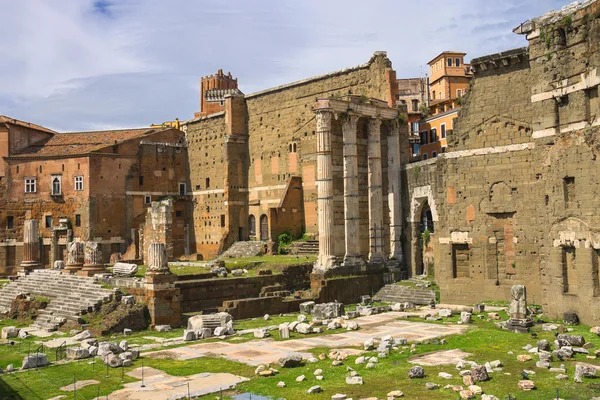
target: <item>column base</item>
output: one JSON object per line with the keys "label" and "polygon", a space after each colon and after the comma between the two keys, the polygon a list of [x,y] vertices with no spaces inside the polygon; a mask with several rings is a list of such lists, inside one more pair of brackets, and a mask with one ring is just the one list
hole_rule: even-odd
{"label": "column base", "polygon": [[72,265],[66,265],[64,270],[62,271],[65,273],[71,274],[75,274],[83,268],[83,264],[74,264]]}
{"label": "column base", "polygon": [[380,254],[371,254],[369,258],[368,264],[375,265],[385,266],[386,265],[386,261],[384,257]]}
{"label": "column base", "polygon": [[345,255],[344,260],[341,265],[345,267],[361,267],[365,265],[366,263],[363,258],[359,255]]}
{"label": "column base", "polygon": [[32,271],[36,269],[42,269],[43,267],[39,262],[33,261],[25,261],[20,264],[18,270],[25,272],[29,272]]}
{"label": "column base", "polygon": [[326,255],[322,256],[319,256],[317,260],[314,265],[313,269],[325,272],[326,271],[333,268],[339,267],[339,263],[336,257],[331,255]]}
{"label": "column base", "polygon": [[101,274],[110,272],[103,266],[89,266],[91,267],[84,266],[81,270],[77,271],[76,274],[78,276],[91,277],[97,274]]}

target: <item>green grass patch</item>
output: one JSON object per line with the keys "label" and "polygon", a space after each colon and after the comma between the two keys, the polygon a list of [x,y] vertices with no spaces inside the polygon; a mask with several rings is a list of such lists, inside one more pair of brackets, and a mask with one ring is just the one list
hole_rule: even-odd
{"label": "green grass patch", "polygon": [[[314,385],[320,385],[325,392],[309,396],[313,399],[330,399],[334,393],[345,393],[348,397],[357,398],[373,397],[384,398],[390,390],[401,390],[409,399],[457,399],[459,394],[449,390],[426,391],[425,382],[433,382],[443,385],[464,385],[454,365],[425,367],[426,379],[408,379],[411,357],[440,350],[459,349],[471,354],[467,359],[481,364],[498,359],[503,362],[503,371],[490,374],[491,380],[479,384],[485,393],[504,399],[509,394],[521,400],[545,400],[553,398],[558,387],[562,399],[586,400],[600,394],[600,378],[586,379],[580,385],[572,381],[576,360],[600,365],[600,360],[589,360],[583,355],[577,355],[574,359],[563,362],[566,366],[569,380],[563,381],[556,380],[556,373],[534,367],[538,356],[527,362],[519,362],[516,357],[520,354],[530,354],[521,348],[528,344],[535,345],[538,340],[546,339],[552,342],[554,338],[553,332],[542,331],[539,325],[531,329],[539,336],[535,339],[529,334],[516,334],[496,328],[492,321],[487,321],[487,314],[483,314],[486,318],[482,320],[473,314],[473,322],[465,334],[446,337],[447,344],[427,344],[417,345],[413,353],[408,346],[392,352],[387,358],[380,359],[375,369],[367,370],[364,365],[355,365],[355,356],[351,357],[340,367],[332,367],[330,359],[292,369],[277,368],[280,373],[273,377],[262,378],[254,375],[254,367],[224,359],[207,357],[184,361],[144,358],[144,365],[154,367],[174,376],[182,376],[205,372],[227,372],[247,377],[252,380],[237,387],[235,393],[246,392],[278,398],[295,399],[307,398],[305,390]],[[74,374],[78,380],[95,379],[101,382],[100,393],[104,396],[121,387],[121,370],[109,370],[109,377],[105,378],[104,364],[97,363],[94,370],[88,360],[28,372],[0,375],[0,392],[29,399],[45,399],[62,394],[73,395],[57,389],[72,382]],[[292,321],[297,318],[297,313],[284,316],[274,316],[266,321],[261,318],[236,321],[235,329],[251,329]],[[136,332],[126,339],[131,343],[142,343],[144,335],[166,338],[182,335],[183,327],[169,332],[156,332],[152,331]],[[525,393],[516,387],[523,369],[535,370],[536,374],[529,377],[535,382],[537,390]],[[365,385],[345,385],[346,366],[354,367],[364,379]],[[600,348],[600,337],[589,332],[588,326],[574,326],[572,334],[581,335]],[[17,357],[2,352],[4,347],[0,345],[0,366],[4,367],[11,359],[16,366],[20,366],[22,351]],[[97,385],[80,390],[81,398],[94,398],[97,393]],[[228,338],[229,343],[253,340],[253,334]],[[456,323],[459,317],[455,316],[430,323],[443,325]],[[313,373],[316,368],[324,369],[324,381],[317,381]],[[309,350],[312,354],[328,353],[330,349],[322,347]],[[448,380],[437,377],[440,371],[452,374],[453,378]],[[301,335],[292,333],[292,338],[309,338],[323,335]],[[303,382],[294,381],[298,375],[304,375],[308,378]],[[14,321],[0,321],[0,326],[14,325]],[[277,331],[271,331],[273,340],[281,340]],[[280,381],[286,382],[287,388],[279,388],[275,385]],[[123,335],[113,335],[109,340],[118,341]],[[426,322],[421,318],[410,318],[416,322]],[[139,367],[142,360],[136,360],[133,367]],[[335,330],[323,334],[335,334],[343,331]],[[202,398],[214,399],[216,395],[212,394]],[[500,312],[501,318],[506,319],[506,312]],[[554,361],[552,366],[559,366],[562,362]],[[376,352],[367,352],[368,356],[375,356]],[[32,339],[27,339],[22,342],[26,344]],[[125,382],[134,381],[126,377]]]}

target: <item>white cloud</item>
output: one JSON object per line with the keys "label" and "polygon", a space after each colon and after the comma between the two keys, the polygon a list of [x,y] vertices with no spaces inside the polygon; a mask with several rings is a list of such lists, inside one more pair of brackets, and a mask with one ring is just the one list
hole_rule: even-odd
{"label": "white cloud", "polygon": [[510,31],[519,23],[568,3],[556,0],[525,2],[514,0],[491,2],[421,0],[417,3],[390,0],[342,1],[293,0],[282,2],[269,0],[203,1],[172,0],[168,2],[160,0],[30,0],[7,2],[3,6],[4,18],[0,28],[0,113],[63,130],[140,126],[174,118],[187,119],[199,108],[199,78],[222,68],[238,77],[241,89],[247,93],[366,62],[375,50],[386,50],[400,78],[426,74],[426,62],[443,50],[463,50],[473,57],[526,45],[526,41]]}

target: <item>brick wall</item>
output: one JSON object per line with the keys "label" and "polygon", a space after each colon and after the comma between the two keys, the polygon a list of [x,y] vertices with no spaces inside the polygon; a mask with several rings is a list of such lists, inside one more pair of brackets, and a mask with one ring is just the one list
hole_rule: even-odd
{"label": "brick wall", "polygon": [[418,245],[420,213],[424,203],[435,206],[435,232],[432,236],[435,246],[435,278],[441,288],[441,302],[468,303],[484,300],[509,300],[511,285],[526,284],[529,302],[543,305],[545,314],[552,318],[560,318],[565,311],[574,310],[587,325],[600,323],[600,285],[598,270],[600,181],[596,174],[599,128],[593,125],[599,108],[594,96],[599,81],[594,77],[600,62],[596,49],[600,34],[596,3],[551,26],[534,20],[535,27],[527,33],[531,43],[528,49],[518,49],[473,60],[475,75],[469,94],[464,97],[458,121],[449,139],[448,151],[437,159],[405,166],[403,175],[407,184],[404,200],[407,221],[404,227],[406,242],[404,248],[413,274],[419,272],[421,263]]}

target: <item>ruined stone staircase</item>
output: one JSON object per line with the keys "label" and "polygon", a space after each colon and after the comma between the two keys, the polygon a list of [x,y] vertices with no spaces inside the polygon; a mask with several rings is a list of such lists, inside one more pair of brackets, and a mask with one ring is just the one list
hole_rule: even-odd
{"label": "ruined stone staircase", "polygon": [[389,284],[382,287],[379,292],[375,294],[374,299],[377,301],[381,301],[393,303],[401,302],[399,303],[409,302],[418,305],[430,305],[432,300],[435,301],[436,297],[435,291],[431,290],[417,289],[407,286],[395,284]]}
{"label": "ruined stone staircase", "polygon": [[291,246],[290,254],[297,255],[318,255],[319,247],[319,240],[308,240],[306,241],[301,241],[293,242]]}
{"label": "ruined stone staircase", "polygon": [[39,316],[31,327],[42,330],[53,331],[68,320],[80,321],[81,315],[92,310],[105,302],[112,300],[115,296],[116,290],[105,289],[94,281],[94,277],[84,277],[62,274],[55,270],[35,270],[28,275],[21,277],[0,289],[0,313],[4,313],[10,310],[11,304],[19,293],[33,296],[50,298],[48,305],[45,310],[39,310]]}
{"label": "ruined stone staircase", "polygon": [[221,254],[220,259],[227,258],[231,258],[250,257],[264,255],[267,244],[265,241],[238,241],[233,243],[231,247]]}

